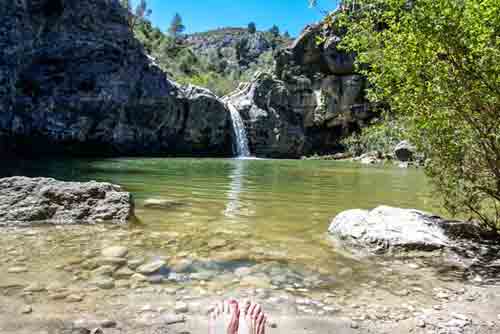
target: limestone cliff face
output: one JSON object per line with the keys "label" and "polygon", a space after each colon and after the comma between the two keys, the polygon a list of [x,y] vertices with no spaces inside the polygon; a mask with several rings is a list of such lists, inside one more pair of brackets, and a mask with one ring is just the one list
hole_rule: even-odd
{"label": "limestone cliff face", "polygon": [[292,42],[290,39],[282,36],[275,36],[268,32],[257,31],[251,34],[246,28],[222,28],[201,33],[197,33],[187,36],[185,41],[197,56],[206,56],[211,62],[218,61],[220,72],[229,74],[232,71],[238,71],[243,72],[249,69],[252,65],[257,66],[260,57],[267,53],[271,53],[277,49]]}
{"label": "limestone cliff face", "polygon": [[133,37],[126,23],[125,13],[116,0],[0,0],[0,119],[0,153],[24,154],[55,153],[61,154],[160,155],[231,155],[231,126],[229,113],[223,103],[207,90],[193,87],[185,89],[172,82],[144,53],[140,45]]}
{"label": "limestone cliff face", "polygon": [[[315,153],[322,154],[336,152],[339,148],[339,140],[345,135],[362,126],[375,115],[365,98],[366,80],[356,73],[354,67],[354,56],[338,51],[337,46],[342,38],[320,25],[306,27],[304,31],[290,47],[279,51],[276,57],[276,67],[272,74],[261,73],[256,75],[253,81],[242,86],[227,99],[240,111],[248,129],[251,149],[257,156],[292,158]],[[326,41],[318,46],[317,36],[322,36]]]}

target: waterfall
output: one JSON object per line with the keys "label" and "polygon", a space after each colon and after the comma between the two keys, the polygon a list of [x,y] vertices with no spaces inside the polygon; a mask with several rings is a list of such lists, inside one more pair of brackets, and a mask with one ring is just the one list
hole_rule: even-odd
{"label": "waterfall", "polygon": [[234,133],[235,143],[235,152],[238,158],[250,157],[250,152],[249,148],[247,135],[244,124],[239,112],[236,108],[232,103],[228,101],[227,105],[231,115],[233,129]]}

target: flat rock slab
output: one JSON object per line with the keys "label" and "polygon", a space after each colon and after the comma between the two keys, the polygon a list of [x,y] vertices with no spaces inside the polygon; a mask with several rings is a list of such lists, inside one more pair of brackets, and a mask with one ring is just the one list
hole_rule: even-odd
{"label": "flat rock slab", "polygon": [[448,246],[452,243],[443,227],[443,219],[418,210],[396,208],[385,206],[381,206],[371,210],[349,210],[341,213],[334,218],[329,228],[329,233],[339,241],[348,245],[367,249],[378,253],[393,249],[416,250],[434,250]]}
{"label": "flat rock slab", "polygon": [[117,224],[126,224],[133,215],[133,203],[131,194],[125,191],[119,186],[107,183],[100,183],[93,181],[84,183],[76,182],[64,182],[49,178],[12,177],[0,179],[0,226],[22,226],[36,224],[57,224],[55,225],[110,223]]}

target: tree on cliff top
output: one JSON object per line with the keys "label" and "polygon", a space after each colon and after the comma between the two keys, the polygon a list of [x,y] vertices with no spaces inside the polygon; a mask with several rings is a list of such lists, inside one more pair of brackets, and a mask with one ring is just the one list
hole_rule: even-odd
{"label": "tree on cliff top", "polygon": [[269,30],[269,31],[274,37],[278,37],[280,34],[280,30],[278,26],[277,25],[273,25]]}
{"label": "tree on cliff top", "polygon": [[148,9],[146,0],[140,0],[134,10],[130,0],[121,0],[121,4],[123,8],[127,11],[127,18],[129,26],[134,29],[137,24],[141,21],[145,20],[151,15],[152,11]]}
{"label": "tree on cliff top", "polygon": [[445,207],[454,214],[476,218],[486,225],[500,230],[500,40],[498,34],[500,30],[500,2],[496,0],[421,0],[409,2],[405,0],[357,0],[355,10],[351,7],[326,22],[348,31],[342,43],[346,50],[356,52],[359,72],[367,76],[370,83],[369,97],[372,101],[387,103],[394,114],[402,116],[408,122],[410,138],[428,158],[426,170],[436,190],[442,195]]}
{"label": "tree on cliff top", "polygon": [[254,22],[250,22],[248,25],[248,29],[247,27],[249,33],[253,34],[256,33],[256,24]]}
{"label": "tree on cliff top", "polygon": [[176,38],[177,38],[184,32],[185,28],[185,27],[182,21],[182,18],[179,13],[176,13],[173,18],[170,24],[168,31],[171,37]]}

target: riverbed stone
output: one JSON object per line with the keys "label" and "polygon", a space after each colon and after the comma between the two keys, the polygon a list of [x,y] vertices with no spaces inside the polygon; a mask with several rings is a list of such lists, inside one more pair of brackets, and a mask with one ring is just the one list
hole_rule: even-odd
{"label": "riverbed stone", "polygon": [[164,260],[157,260],[144,264],[137,268],[137,272],[144,275],[150,275],[155,273],[159,271],[163,268],[165,267],[166,263]]}
{"label": "riverbed stone", "polygon": [[176,303],[174,310],[176,314],[188,313],[187,312],[189,311],[189,307],[187,303],[183,302],[180,302]]}
{"label": "riverbed stone", "polygon": [[127,265],[130,269],[135,270],[139,267],[144,264],[145,260],[142,258],[136,258],[128,260]]}
{"label": "riverbed stone", "polygon": [[77,294],[70,294],[70,295],[66,297],[66,301],[73,303],[75,303],[83,301],[84,297],[83,295]]}
{"label": "riverbed stone", "polygon": [[21,308],[21,313],[24,314],[29,314],[33,312],[33,310],[31,306],[30,305],[26,305]]}
{"label": "riverbed stone", "polygon": [[108,222],[116,224],[126,224],[133,215],[133,208],[131,195],[119,186],[107,183],[100,183],[93,181],[84,183],[76,182],[64,182],[49,178],[12,177],[0,179],[0,226],[13,225],[48,224],[64,225],[73,224],[93,224],[101,222]]}
{"label": "riverbed stone", "polygon": [[374,252],[382,252],[394,249],[417,250],[433,250],[449,246],[451,242],[440,224],[442,219],[436,216],[417,210],[395,208],[387,206],[381,206],[371,210],[349,210],[341,213],[334,218],[329,228],[329,232],[336,242],[360,248],[364,248]]}
{"label": "riverbed stone", "polygon": [[186,204],[180,201],[170,199],[152,198],[144,201],[144,206],[145,208],[154,209],[164,209],[164,210],[180,208],[186,206]]}
{"label": "riverbed stone", "polygon": [[104,249],[101,251],[101,255],[105,258],[122,258],[126,257],[128,253],[128,249],[126,247],[120,246],[112,246],[114,247],[109,247]]}
{"label": "riverbed stone", "polygon": [[117,266],[109,265],[103,265],[93,271],[92,270],[92,275],[95,276],[112,276],[115,271],[117,270]]}
{"label": "riverbed stone", "polygon": [[105,265],[122,266],[126,264],[127,262],[128,261],[124,258],[116,257],[101,257],[97,259],[97,263],[101,265]]}
{"label": "riverbed stone", "polygon": [[130,277],[136,273],[127,267],[123,267],[121,268],[115,272],[114,272],[113,276],[118,279],[125,279]]}
{"label": "riverbed stone", "polygon": [[14,274],[18,274],[27,272],[29,270],[24,266],[16,266],[7,269],[7,273]]}
{"label": "riverbed stone", "polygon": [[92,282],[92,284],[103,290],[108,290],[114,288],[115,284],[113,279],[109,277],[96,277]]}
{"label": "riverbed stone", "polygon": [[81,265],[82,268],[86,270],[94,270],[98,268],[99,266],[98,261],[94,259],[91,259],[84,261]]}
{"label": "riverbed stone", "polygon": [[45,286],[39,283],[31,283],[31,284],[27,286],[24,290],[26,292],[42,292],[46,290]]}
{"label": "riverbed stone", "polygon": [[148,280],[147,276],[144,275],[139,273],[134,273],[136,274],[132,275],[130,279],[135,282],[139,283],[143,282],[147,282]]}

